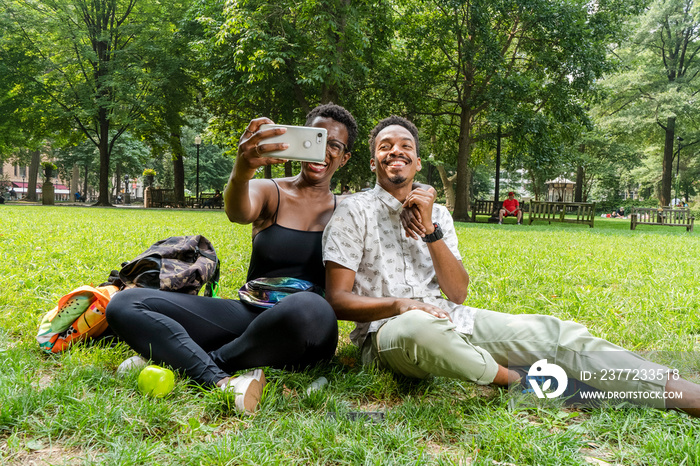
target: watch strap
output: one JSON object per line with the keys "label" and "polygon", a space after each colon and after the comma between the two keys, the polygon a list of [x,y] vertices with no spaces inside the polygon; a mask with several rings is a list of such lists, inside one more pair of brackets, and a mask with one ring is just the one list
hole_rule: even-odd
{"label": "watch strap", "polygon": [[439,223],[434,223],[433,225],[434,227],[434,231],[430,234],[426,235],[421,239],[426,243],[432,243],[439,240],[443,238],[444,235]]}

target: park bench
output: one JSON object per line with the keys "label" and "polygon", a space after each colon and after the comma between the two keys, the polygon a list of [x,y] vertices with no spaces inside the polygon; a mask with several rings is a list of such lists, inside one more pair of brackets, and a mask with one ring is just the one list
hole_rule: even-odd
{"label": "park bench", "polygon": [[476,215],[487,215],[489,216],[498,215],[498,211],[502,205],[502,201],[498,201],[494,203],[494,200],[477,200],[472,200],[472,221],[476,223]]}
{"label": "park bench", "polygon": [[535,221],[542,220],[548,221],[549,223],[554,222],[584,224],[588,224],[590,228],[594,228],[595,208],[596,203],[560,202],[536,201],[530,201],[529,218],[529,225]]}
{"label": "park bench", "polygon": [[151,188],[150,191],[150,201],[147,207],[154,207],[158,208],[167,207],[171,207],[176,204],[175,197],[174,189],[159,189]]}
{"label": "park bench", "polygon": [[648,225],[677,226],[686,227],[687,232],[693,232],[694,218],[689,208],[679,208],[665,207],[661,208],[653,207],[632,207],[632,212],[630,216],[631,220],[630,230],[635,230],[638,224]]}

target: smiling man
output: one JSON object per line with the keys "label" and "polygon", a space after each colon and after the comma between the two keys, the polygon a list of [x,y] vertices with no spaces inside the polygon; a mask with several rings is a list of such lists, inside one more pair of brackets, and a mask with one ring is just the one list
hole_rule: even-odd
{"label": "smiling man", "polygon": [[[521,372],[507,369],[507,365],[528,366],[547,358],[561,367],[571,379],[582,373],[594,373],[602,368],[634,370],[658,376],[628,380],[590,380],[590,385],[601,390],[632,391],[652,394],[639,400],[654,407],[679,407],[694,415],[700,414],[699,386],[670,375],[669,369],[650,362],[605,340],[592,336],[583,325],[544,315],[514,315],[463,306],[470,280],[462,263],[452,219],[445,206],[434,205],[435,194],[413,186],[414,177],[421,168],[418,131],[410,121],[393,115],[379,123],[370,134],[371,169],[376,173],[377,183],[373,190],[351,196],[336,209],[323,234],[323,254],[326,267],[326,296],[339,319],[357,322],[350,339],[361,348],[363,363],[376,363],[404,376],[422,378],[432,375],[450,377],[481,384],[508,385],[520,381]],[[405,207],[419,211],[425,234],[421,239],[404,235],[399,214]],[[686,396],[681,405],[665,399],[664,392],[683,391]]]}

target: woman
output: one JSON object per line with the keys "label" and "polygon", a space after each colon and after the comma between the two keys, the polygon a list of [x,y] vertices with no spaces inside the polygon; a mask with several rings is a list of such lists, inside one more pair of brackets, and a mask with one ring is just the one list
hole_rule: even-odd
{"label": "woman", "polygon": [[[116,334],[142,356],[178,369],[198,383],[233,390],[238,411],[253,411],[259,401],[265,381],[262,371],[258,370],[233,378],[234,372],[255,367],[302,368],[330,359],[335,352],[338,332],[335,314],[323,297],[308,290],[289,295],[267,309],[240,300],[212,298],[137,288],[116,293],[106,310],[107,320]],[[263,156],[268,152],[285,149],[283,143],[265,144],[266,138],[285,133],[283,127],[259,131],[260,125],[273,122],[265,117],[250,122],[239,143],[238,154],[224,196],[226,213],[232,222],[244,224],[252,223],[253,247],[247,281],[261,278],[288,277],[309,282],[323,288],[325,284],[325,274],[322,261],[321,234],[339,200],[330,190],[331,177],[351,156],[350,151],[357,136],[357,125],[351,114],[339,105],[327,104],[316,107],[307,116],[306,125],[327,129],[326,160],[322,163],[301,162],[301,173],[294,177],[274,180],[253,178],[258,167],[285,161]]]}

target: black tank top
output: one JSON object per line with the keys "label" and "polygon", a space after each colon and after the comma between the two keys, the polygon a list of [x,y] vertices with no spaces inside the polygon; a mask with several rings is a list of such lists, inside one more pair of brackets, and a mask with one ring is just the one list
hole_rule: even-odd
{"label": "black tank top", "polygon": [[[273,217],[273,224],[260,232],[253,238],[251,258],[248,271],[247,281],[262,277],[292,277],[306,280],[325,288],[325,272],[322,259],[322,231],[307,231],[291,229],[277,224],[277,219],[280,203],[280,195],[279,188],[276,182],[272,180],[277,189],[278,199],[277,207]],[[334,210],[336,205],[336,200],[334,195]]]}

